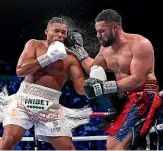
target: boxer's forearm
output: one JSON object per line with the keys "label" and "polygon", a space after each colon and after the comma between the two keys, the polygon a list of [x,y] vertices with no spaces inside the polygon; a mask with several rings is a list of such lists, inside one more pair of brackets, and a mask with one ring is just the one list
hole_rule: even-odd
{"label": "boxer's forearm", "polygon": [[82,66],[87,73],[89,74],[90,73],[90,69],[92,66],[94,61],[95,60],[89,57],[85,58],[87,59],[82,60],[81,65],[82,63]]}
{"label": "boxer's forearm", "polygon": [[136,90],[140,88],[145,84],[146,78],[143,78],[143,76],[137,75],[132,75],[130,76],[129,76],[120,80],[117,81],[117,85],[119,93],[120,92],[124,92],[126,91],[131,92]]}
{"label": "boxer's forearm", "polygon": [[16,70],[17,75],[21,77],[23,77],[33,74],[40,69],[41,69],[41,68],[40,64],[39,64],[37,59],[29,59],[31,60],[23,61],[23,63],[18,63]]}

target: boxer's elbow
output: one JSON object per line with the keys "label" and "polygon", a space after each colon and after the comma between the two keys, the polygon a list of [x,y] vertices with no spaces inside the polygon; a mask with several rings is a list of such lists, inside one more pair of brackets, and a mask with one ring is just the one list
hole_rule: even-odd
{"label": "boxer's elbow", "polygon": [[81,95],[84,95],[85,94],[84,87],[85,86],[79,85],[77,86],[75,86],[76,92]]}
{"label": "boxer's elbow", "polygon": [[31,69],[32,68],[28,68],[21,66],[17,66],[16,71],[17,76],[20,77],[24,77],[34,73],[35,68]]}
{"label": "boxer's elbow", "polygon": [[34,61],[29,62],[25,62],[17,65],[16,70],[16,72],[17,76],[22,77],[23,77],[33,74],[41,68],[38,62],[34,60]]}
{"label": "boxer's elbow", "polygon": [[85,93],[84,88],[79,88],[75,90],[77,91],[77,93],[81,95],[84,95]]}
{"label": "boxer's elbow", "polygon": [[23,77],[24,75],[23,69],[22,69],[21,65],[17,65],[16,69],[16,73],[18,77]]}
{"label": "boxer's elbow", "polygon": [[84,95],[85,94],[84,85],[84,80],[83,79],[81,80],[77,81],[79,82],[74,82],[74,86],[77,93],[81,95]]}
{"label": "boxer's elbow", "polygon": [[134,83],[133,85],[134,85],[138,88],[142,88],[140,87],[144,86],[145,83],[147,79],[147,77],[142,75],[136,75],[135,73],[134,77],[134,81],[133,79]]}
{"label": "boxer's elbow", "polygon": [[117,81],[117,85],[119,92],[129,91],[130,92],[134,91],[138,89],[141,89],[144,85],[147,79],[146,76],[134,74],[132,75],[131,75],[125,78],[121,78],[123,79]]}

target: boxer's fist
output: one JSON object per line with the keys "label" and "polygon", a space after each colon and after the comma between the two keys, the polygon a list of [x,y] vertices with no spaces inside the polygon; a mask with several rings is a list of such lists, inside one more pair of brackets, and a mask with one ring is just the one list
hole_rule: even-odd
{"label": "boxer's fist", "polygon": [[91,69],[90,73],[90,77],[86,80],[85,81],[85,86],[84,84],[85,91],[87,98],[92,99],[103,94],[109,94],[116,93],[118,91],[117,88],[116,81],[107,81],[107,76],[103,68],[99,66],[93,66]]}
{"label": "boxer's fist", "polygon": [[90,76],[88,77],[91,77],[86,80],[85,81],[85,86],[84,84],[85,90],[85,91],[87,98],[92,99],[103,94],[103,82],[107,80],[107,77],[104,70],[101,66],[92,66],[90,70]]}
{"label": "boxer's fist", "polygon": [[88,54],[85,50],[83,44],[84,46],[83,41],[83,39],[80,33],[76,32],[71,32],[68,36],[66,40],[67,44],[67,46],[72,52],[73,50],[73,52],[77,57],[79,61],[81,61],[89,56],[88,55]]}
{"label": "boxer's fist", "polygon": [[37,58],[38,61],[41,67],[44,67],[51,63],[55,61],[65,59],[63,58],[67,57],[66,49],[63,43],[58,41],[56,41],[52,43],[49,47],[47,51],[48,52],[43,55]]}
{"label": "boxer's fist", "polygon": [[62,60],[63,59],[67,56],[66,49],[63,43],[58,41],[56,41],[52,43],[49,47],[47,53],[48,56],[51,60],[53,62],[58,60]]}
{"label": "boxer's fist", "polygon": [[93,99],[103,94],[103,88],[102,90],[103,81],[102,81],[98,79],[92,78],[87,78],[89,79],[85,80],[85,84],[84,85],[86,97],[89,99]]}
{"label": "boxer's fist", "polygon": [[103,81],[107,81],[107,76],[104,69],[100,66],[95,65],[91,67],[90,72],[90,76],[88,77],[98,79]]}
{"label": "boxer's fist", "polygon": [[83,45],[83,39],[80,33],[73,31],[75,32],[72,32],[68,35],[67,40],[69,47],[76,47],[74,46],[78,47],[76,46],[83,47],[84,43]]}

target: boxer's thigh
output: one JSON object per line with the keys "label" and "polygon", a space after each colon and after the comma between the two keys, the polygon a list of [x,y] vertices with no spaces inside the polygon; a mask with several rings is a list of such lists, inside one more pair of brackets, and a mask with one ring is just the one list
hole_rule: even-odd
{"label": "boxer's thigh", "polygon": [[138,129],[137,123],[139,122],[138,115],[138,108],[135,104],[131,102],[127,102],[124,107],[121,113],[117,118],[111,125],[111,126],[108,127],[107,132],[108,134],[121,142],[123,142],[126,137],[130,135],[131,132],[133,137],[134,136],[135,138],[135,134]]}
{"label": "boxer's thigh", "polygon": [[35,131],[35,133],[38,139],[49,142],[52,144],[55,149],[60,150],[74,150],[75,147],[74,146],[72,140],[72,133],[70,128],[65,125],[64,125],[62,120],[58,119],[59,120],[55,120],[52,122],[48,122],[45,124],[37,123]]}
{"label": "boxer's thigh", "polygon": [[4,128],[3,135],[1,140],[1,144],[3,145],[7,145],[13,147],[17,145],[21,140],[24,135],[25,131],[26,130],[22,127],[17,125],[9,124],[10,125],[6,125]]}

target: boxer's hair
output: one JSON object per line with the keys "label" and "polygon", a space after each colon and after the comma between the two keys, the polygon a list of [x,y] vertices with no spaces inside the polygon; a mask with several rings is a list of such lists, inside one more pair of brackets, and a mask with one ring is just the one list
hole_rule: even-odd
{"label": "boxer's hair", "polygon": [[113,22],[111,21],[118,23],[120,25],[122,25],[122,18],[120,14],[114,10],[110,9],[105,9],[107,10],[102,10],[97,16],[95,19],[95,22],[105,21],[108,22],[106,21],[110,21]]}
{"label": "boxer's hair", "polygon": [[64,24],[68,26],[68,22],[64,19],[60,17],[54,17],[50,19],[48,23],[48,25],[51,24],[55,23],[59,23]]}

